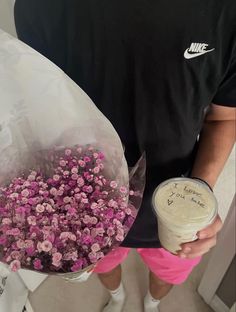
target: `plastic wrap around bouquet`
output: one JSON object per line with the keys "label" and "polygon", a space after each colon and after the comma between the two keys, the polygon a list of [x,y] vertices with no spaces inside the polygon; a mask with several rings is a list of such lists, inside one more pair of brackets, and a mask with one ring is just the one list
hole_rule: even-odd
{"label": "plastic wrap around bouquet", "polygon": [[57,274],[70,279],[77,278],[83,272],[93,268],[98,261],[123,241],[134,221],[141,203],[144,187],[145,159],[141,158],[133,169],[129,172],[120,139],[111,124],[96,107],[87,95],[62,71],[47,59],[23,43],[3,32],[0,32],[0,259],[4,273],[8,268],[13,271],[23,268],[49,274]]}

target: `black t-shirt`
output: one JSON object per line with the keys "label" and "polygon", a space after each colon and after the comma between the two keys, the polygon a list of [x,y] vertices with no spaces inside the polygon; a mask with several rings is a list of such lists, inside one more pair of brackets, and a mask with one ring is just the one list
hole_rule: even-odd
{"label": "black t-shirt", "polygon": [[197,146],[197,138],[201,130],[205,111],[210,103],[234,107],[236,103],[236,0],[128,0],[124,1],[118,0],[17,0],[15,8],[16,27],[19,38],[46,56],[66,72],[92,99],[97,106],[112,122],[126,148],[126,156],[129,164],[133,165],[145,149],[147,157],[147,182],[143,204],[136,220],[123,245],[133,247],[159,247],[156,219],[152,211],[151,202],[152,192],[159,183],[167,178],[180,176],[187,173],[191,168]]}

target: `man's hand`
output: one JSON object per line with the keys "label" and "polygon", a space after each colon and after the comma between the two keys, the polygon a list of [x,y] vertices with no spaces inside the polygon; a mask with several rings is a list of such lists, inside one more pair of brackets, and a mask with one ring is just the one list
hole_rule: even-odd
{"label": "man's hand", "polygon": [[182,258],[194,258],[200,256],[201,256],[206,253],[213,247],[216,245],[216,241],[217,233],[221,230],[222,226],[222,222],[220,217],[218,215],[214,222],[211,225],[197,233],[198,239],[197,241],[186,243],[181,245],[182,249],[182,250],[178,252],[178,255]]}

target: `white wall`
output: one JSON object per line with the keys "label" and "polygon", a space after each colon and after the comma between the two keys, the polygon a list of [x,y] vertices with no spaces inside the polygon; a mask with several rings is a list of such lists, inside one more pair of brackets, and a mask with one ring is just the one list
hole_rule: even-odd
{"label": "white wall", "polygon": [[14,36],[16,36],[15,26],[14,23],[13,12],[14,0],[0,0],[0,28]]}
{"label": "white wall", "polygon": [[225,220],[233,198],[235,193],[236,178],[235,174],[236,170],[235,160],[236,150],[236,146],[234,146],[234,148],[219,178],[215,187],[214,192],[217,198],[219,207],[219,213],[223,220]]}

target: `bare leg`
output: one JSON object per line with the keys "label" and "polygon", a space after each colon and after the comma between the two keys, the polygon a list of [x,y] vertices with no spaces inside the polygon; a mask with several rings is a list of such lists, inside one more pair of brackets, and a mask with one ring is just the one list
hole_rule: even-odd
{"label": "bare leg", "polygon": [[104,287],[108,289],[109,290],[116,290],[119,286],[121,282],[121,265],[119,265],[111,271],[106,273],[98,274],[98,276],[100,280]]}
{"label": "bare leg", "polygon": [[152,296],[154,298],[159,300],[166,296],[169,292],[172,289],[173,285],[165,282],[160,279],[156,276],[150,271],[149,276],[149,289]]}
{"label": "bare leg", "polygon": [[121,312],[123,308],[125,301],[125,293],[123,285],[121,282],[121,266],[119,265],[111,271],[106,273],[101,274],[97,274],[100,280],[103,285],[109,292],[111,296],[111,297],[107,305],[104,307],[103,312]]}
{"label": "bare leg", "polygon": [[158,306],[160,302],[160,298],[161,299],[167,295],[171,289],[173,285],[170,284],[163,281],[156,276],[150,271],[149,278],[149,290],[146,295],[144,299],[144,311],[147,312],[158,312]]}

